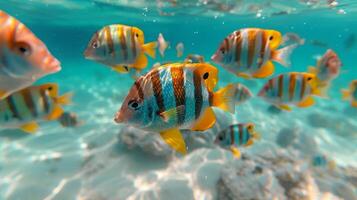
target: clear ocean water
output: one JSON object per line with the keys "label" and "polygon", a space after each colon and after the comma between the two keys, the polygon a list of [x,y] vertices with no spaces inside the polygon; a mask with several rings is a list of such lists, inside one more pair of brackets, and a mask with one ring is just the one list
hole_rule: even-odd
{"label": "clear ocean water", "polygon": [[[208,61],[223,39],[234,30],[249,27],[275,29],[282,33],[293,32],[306,40],[305,44],[297,48],[292,55],[290,69],[276,63],[274,76],[284,72],[296,71],[303,72],[310,66],[316,64],[316,57],[325,53],[328,48],[333,49],[343,61],[342,72],[332,85],[328,98],[316,98],[317,104],[308,108],[294,108],[292,112],[277,113],[268,110],[269,104],[256,96],[237,107],[235,115],[220,113],[222,121],[254,122],[262,138],[250,147],[241,151],[253,157],[272,151],[291,153],[291,158],[310,169],[317,186],[317,193],[331,193],[331,199],[357,199],[357,108],[351,107],[349,102],[341,100],[340,89],[347,88],[350,82],[357,78],[357,42],[357,3],[353,0],[338,0],[337,6],[328,6],[325,0],[258,1],[202,0],[151,1],[107,0],[0,0],[0,9],[21,21],[39,37],[62,64],[62,71],[39,80],[35,84],[50,82],[58,83],[61,93],[74,92],[73,105],[64,107],[66,111],[76,112],[83,125],[73,128],[64,128],[56,121],[40,123],[40,131],[33,135],[27,134],[19,130],[0,130],[0,199],[200,199],[247,199],[242,196],[221,197],[222,190],[217,186],[222,183],[224,171],[245,161],[234,158],[230,152],[207,143],[204,133],[188,133],[193,141],[192,150],[188,142],[189,154],[184,157],[169,150],[155,133],[147,133],[115,123],[113,119],[133,83],[129,75],[115,73],[107,67],[84,58],[83,52],[94,32],[109,24],[124,24],[138,27],[145,32],[145,42],[156,41],[160,32],[171,45],[165,57],[149,58],[148,71],[155,62],[181,62],[189,54],[200,54]],[[323,154],[336,163],[337,176],[333,176],[328,170],[319,172],[324,176],[339,177],[340,183],[350,190],[350,196],[345,196],[347,189],[339,192],[334,186],[326,187],[336,179],[317,180],[316,167],[309,165],[311,158],[318,154]],[[257,79],[247,80],[234,76],[221,67],[214,64],[219,70],[219,86],[237,82],[247,85],[256,94],[267,79]],[[177,59],[175,45],[181,41],[184,45],[184,56]],[[285,197],[261,196],[255,199],[294,199],[285,192]],[[289,147],[278,145],[281,134],[287,134],[282,143],[295,143]],[[231,187],[243,187],[245,183],[256,189],[253,182],[246,181]],[[347,178],[346,169],[354,172],[354,182]],[[213,135],[222,128],[218,125],[206,133]],[[325,199],[320,195],[302,199]],[[316,41],[325,44],[316,46]]]}

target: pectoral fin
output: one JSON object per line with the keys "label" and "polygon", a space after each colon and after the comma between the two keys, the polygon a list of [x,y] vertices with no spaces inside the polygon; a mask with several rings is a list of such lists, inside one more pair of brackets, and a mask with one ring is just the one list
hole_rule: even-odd
{"label": "pectoral fin", "polygon": [[187,154],[187,152],[185,142],[180,131],[176,128],[172,129],[170,129],[160,133],[160,134],[163,139],[169,146],[177,151],[182,154]]}
{"label": "pectoral fin", "polygon": [[143,69],[147,66],[148,62],[147,58],[143,52],[137,59],[135,63],[133,64],[133,68],[139,69]]}
{"label": "pectoral fin", "polygon": [[306,107],[310,107],[310,106],[314,105],[315,101],[314,101],[313,97],[310,96],[308,97],[303,101],[301,101],[301,102],[297,104],[297,106],[302,108]]}
{"label": "pectoral fin", "polygon": [[267,61],[265,65],[261,67],[258,71],[253,74],[253,77],[256,78],[264,78],[270,76],[274,73],[274,66],[272,62],[271,61]]}
{"label": "pectoral fin", "polygon": [[163,121],[167,122],[174,117],[175,117],[179,114],[177,113],[184,113],[183,110],[184,112],[185,106],[183,105],[176,107],[168,110],[168,111],[163,112],[159,114],[160,116],[163,120]]}
{"label": "pectoral fin", "polygon": [[293,110],[289,107],[290,106],[283,104],[279,104],[281,105],[277,105],[275,106],[282,110],[289,111]]}
{"label": "pectoral fin", "polygon": [[60,106],[56,105],[53,110],[51,114],[46,117],[47,120],[55,120],[59,118],[63,113],[64,112],[62,108]]}
{"label": "pectoral fin", "polygon": [[208,107],[205,111],[195,123],[191,129],[191,130],[196,131],[202,131],[206,130],[210,128],[215,124],[216,120],[215,114],[214,113],[212,109],[212,108]]}
{"label": "pectoral fin", "polygon": [[25,124],[20,127],[21,130],[28,133],[33,134],[36,132],[39,127],[37,123],[35,122],[32,122]]}
{"label": "pectoral fin", "polygon": [[241,157],[241,153],[239,149],[235,147],[231,146],[233,147],[230,147],[230,150],[235,158],[239,159]]}
{"label": "pectoral fin", "polygon": [[246,79],[251,79],[252,77],[252,76],[246,73],[237,73],[237,76],[239,76]]}
{"label": "pectoral fin", "polygon": [[112,69],[117,72],[123,74],[130,72],[129,71],[129,67],[127,66],[122,65],[118,65],[116,66],[112,66]]}

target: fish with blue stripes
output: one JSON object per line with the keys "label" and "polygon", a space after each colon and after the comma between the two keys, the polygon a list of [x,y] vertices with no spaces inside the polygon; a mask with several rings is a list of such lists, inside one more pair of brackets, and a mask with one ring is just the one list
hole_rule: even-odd
{"label": "fish with blue stripes", "polygon": [[317,79],[316,75],[310,73],[298,72],[291,72],[289,73],[281,74],[267,81],[258,94],[258,96],[277,107],[284,110],[291,111],[290,105],[295,105],[299,107],[308,107],[314,105],[315,101],[314,102],[313,96],[326,96],[319,89],[317,86]]}
{"label": "fish with blue stripes", "polygon": [[256,28],[246,28],[235,31],[224,39],[220,46],[211,58],[215,63],[220,65],[230,72],[238,76],[249,79],[250,78],[264,78],[270,76],[274,73],[274,66],[272,62],[273,60],[285,66],[290,66],[290,55],[297,46],[296,44],[290,45],[281,49],[276,49],[282,44],[282,37],[280,32],[273,30],[268,30]]}
{"label": "fish with blue stripes", "polygon": [[104,27],[93,35],[87,47],[84,52],[85,58],[101,63],[110,67],[116,71],[120,73],[128,73],[130,67],[140,72],[147,66],[148,60],[145,54],[146,54],[154,58],[157,45],[157,42],[144,43],[144,32],[138,28],[130,26],[118,24],[113,25],[109,25]]}
{"label": "fish with blue stripes", "polygon": [[32,85],[36,80],[49,74],[55,73],[61,70],[60,62],[51,54],[44,43],[27,27],[15,18],[0,10],[0,100],[5,98],[11,94]]}
{"label": "fish with blue stripes", "polygon": [[353,107],[357,107],[357,80],[353,80],[350,84],[349,88],[347,89],[342,89],[341,91],[343,100],[349,100],[351,102],[351,106]]}
{"label": "fish with blue stripes", "polygon": [[180,129],[189,129],[193,131],[203,131],[209,129],[215,124],[216,120],[212,107],[217,107],[225,111],[234,112],[234,94],[235,86],[231,84],[215,92],[214,89],[218,80],[218,70],[212,65],[205,63],[171,63],[153,69],[143,76],[136,80],[129,92],[115,118],[116,123],[124,123],[149,131],[159,132],[164,141],[175,150],[183,154],[187,152],[186,146],[180,131]]}
{"label": "fish with blue stripes", "polygon": [[255,125],[252,123],[241,123],[237,124],[234,124],[225,129],[218,133],[214,143],[224,148],[229,148],[235,157],[239,158],[241,157],[241,153],[238,147],[246,147],[251,146],[254,142],[254,140],[256,140],[260,139],[260,135],[255,129]]}
{"label": "fish with blue stripes", "polygon": [[236,83],[235,86],[235,101],[237,105],[241,104],[249,100],[253,95],[249,88],[242,84],[238,83]]}
{"label": "fish with blue stripes", "polygon": [[31,86],[10,95],[4,99],[0,101],[0,125],[1,129],[20,129],[28,133],[35,133],[38,128],[38,122],[46,120],[56,120],[62,115],[63,111],[61,106],[70,104],[71,100],[71,93],[68,93],[62,96],[59,96],[58,91],[58,85],[50,83],[37,86]]}

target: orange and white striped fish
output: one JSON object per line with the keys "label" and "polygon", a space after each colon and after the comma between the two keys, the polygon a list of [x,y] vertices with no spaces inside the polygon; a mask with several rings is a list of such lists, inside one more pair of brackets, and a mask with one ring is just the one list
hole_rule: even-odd
{"label": "orange and white striped fish", "polygon": [[36,80],[46,75],[57,72],[61,70],[60,62],[55,58],[51,54],[44,43],[39,39],[23,24],[11,16],[0,10],[0,100],[3,99],[12,93],[32,85]]}
{"label": "orange and white striped fish", "polygon": [[116,123],[126,123],[144,130],[159,132],[164,141],[174,149],[183,154],[186,154],[186,146],[179,129],[189,129],[195,131],[201,131],[209,129],[215,124],[216,120],[212,107],[217,107],[225,111],[234,112],[234,94],[235,88],[233,84],[214,92],[213,90],[216,85],[218,70],[210,64],[204,63],[173,63],[154,68],[145,75],[136,80],[128,94],[115,118]]}
{"label": "orange and white striped fish", "polygon": [[313,95],[322,96],[321,92],[317,86],[317,79],[316,75],[308,73],[294,72],[282,74],[269,80],[263,87],[257,95],[279,108],[290,111],[291,109],[288,105],[295,105],[299,107],[308,107],[313,105],[314,103]]}
{"label": "orange and white striped fish", "polygon": [[62,96],[58,96],[58,85],[50,83],[37,86],[31,86],[16,92],[10,95],[4,99],[0,101],[0,129],[14,129],[19,128],[24,131],[30,133],[34,133],[38,128],[37,122],[45,120],[53,120],[57,119],[62,115],[63,111],[60,105],[66,105],[70,104],[71,93],[68,93]]}
{"label": "orange and white striped fish", "polygon": [[143,31],[136,27],[127,26],[125,25],[116,24],[114,25],[109,25],[104,27],[93,35],[84,53],[85,58],[96,61],[105,65],[112,67],[116,71],[120,73],[129,73],[129,68],[133,68],[140,71],[146,67],[148,63],[147,56],[146,58],[145,53],[154,58],[155,56],[155,49],[157,45],[156,41],[144,44],[144,35]]}
{"label": "orange and white striped fish", "polygon": [[296,44],[288,46],[278,50],[277,49],[281,43],[282,37],[280,32],[273,30],[267,30],[255,28],[246,28],[235,31],[224,39],[220,46],[211,58],[216,63],[222,65],[222,67],[232,73],[245,78],[264,78],[274,74],[274,66],[271,60],[278,62],[283,65],[286,66],[290,65],[289,57],[293,50],[297,45]]}

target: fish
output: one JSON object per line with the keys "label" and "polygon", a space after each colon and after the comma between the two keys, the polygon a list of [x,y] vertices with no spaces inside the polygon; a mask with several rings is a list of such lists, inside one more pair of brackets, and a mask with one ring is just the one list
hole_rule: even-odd
{"label": "fish", "polygon": [[48,83],[43,85],[35,86],[31,86],[16,92],[10,95],[4,99],[0,101],[0,127],[6,129],[20,129],[25,132],[30,133],[35,133],[39,127],[38,122],[45,120],[55,120],[59,118],[63,113],[62,105],[68,105],[71,103],[71,99],[72,93],[67,93],[59,97],[58,90],[58,85],[53,83]]}
{"label": "fish", "polygon": [[312,106],[315,102],[312,96],[325,96],[319,89],[317,86],[317,80],[316,75],[310,73],[300,72],[291,72],[289,73],[281,74],[267,81],[258,94],[258,96],[262,98],[266,101],[283,110],[291,111],[290,105],[295,105],[302,108]]}
{"label": "fish", "polygon": [[342,89],[341,91],[342,95],[342,99],[345,100],[349,100],[351,102],[351,106],[353,107],[357,107],[357,80],[353,80],[350,84],[349,88],[347,89]]}
{"label": "fish", "polygon": [[203,131],[209,129],[215,124],[216,120],[212,107],[217,107],[225,111],[234,113],[234,92],[235,88],[233,84],[230,84],[225,87],[215,92],[213,92],[218,80],[218,70],[212,65],[205,63],[171,63],[153,69],[143,76],[136,80],[122,104],[114,119],[116,123],[124,123],[146,131],[159,132],[163,140],[172,148],[183,155],[187,153],[186,146],[180,131],[182,129],[189,129],[193,131]]}
{"label": "fish", "polygon": [[238,147],[247,147],[253,145],[254,141],[260,139],[260,135],[255,129],[255,125],[252,123],[241,123],[237,124],[234,124],[223,130],[218,133],[214,143],[224,148],[229,148],[229,149],[237,159],[241,157],[241,153]]}
{"label": "fish", "polygon": [[300,45],[304,45],[305,41],[305,39],[301,38],[299,35],[295,33],[289,32],[290,33],[285,33],[282,40],[282,44],[294,43]]}
{"label": "fish", "polygon": [[319,89],[324,91],[325,92],[322,92],[327,94],[327,90],[330,88],[331,82],[339,76],[341,70],[342,63],[339,57],[332,49],[328,49],[324,55],[317,61],[316,67],[312,66],[308,67],[308,72],[316,75],[317,77],[318,85]]}
{"label": "fish", "polygon": [[151,42],[144,44],[144,32],[138,28],[130,26],[118,24],[111,25],[105,26],[94,34],[88,44],[84,52],[85,59],[93,60],[102,64],[106,65],[110,67],[114,70],[119,73],[127,73],[126,67],[135,69],[137,71],[141,71],[148,65],[148,61],[146,54],[153,58],[155,58],[157,42]]}
{"label": "fish", "polygon": [[320,154],[318,154],[314,156],[311,159],[311,165],[314,167],[322,167],[322,168],[326,167],[331,170],[334,170],[336,168],[336,164],[335,161],[328,159],[326,155]]}
{"label": "fish", "polygon": [[71,112],[63,112],[61,116],[58,119],[59,123],[64,127],[76,127],[81,126],[79,125],[83,124],[83,122],[79,120],[78,121],[78,117],[75,113]]}
{"label": "fish", "polygon": [[161,57],[164,57],[165,56],[165,52],[166,50],[169,46],[169,42],[165,41],[164,37],[163,37],[162,33],[160,33],[157,40],[158,42],[158,47]]}
{"label": "fish", "polygon": [[189,63],[205,63],[204,58],[203,56],[196,54],[189,54],[184,61],[184,62]]}
{"label": "fish", "polygon": [[282,37],[280,32],[273,30],[268,30],[256,28],[246,28],[235,31],[226,37],[220,45],[220,46],[212,56],[211,59],[215,63],[220,65],[230,72],[236,75],[247,79],[252,78],[264,78],[270,76],[274,73],[274,66],[272,61],[276,61],[284,66],[290,66],[290,55],[297,46],[297,44],[290,45],[278,50],[277,49],[281,43]]}
{"label": "fish", "polygon": [[0,100],[5,98],[11,94],[32,85],[36,80],[49,74],[55,73],[61,70],[60,62],[51,54],[44,43],[28,28],[22,23],[13,17],[3,11],[0,10]]}
{"label": "fish", "polygon": [[177,56],[178,58],[182,57],[184,50],[184,44],[181,42],[179,42],[176,46]]}
{"label": "fish", "polygon": [[238,83],[236,83],[235,86],[235,101],[237,105],[241,104],[245,102],[250,99],[253,95],[251,91],[250,92],[249,88],[242,84]]}

